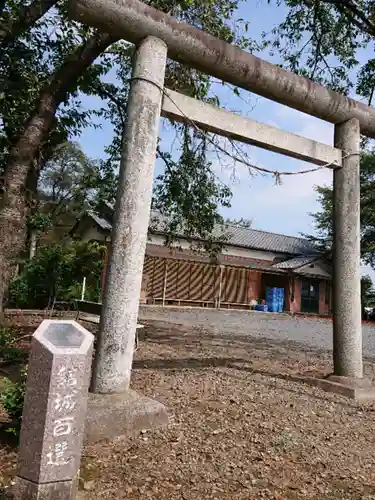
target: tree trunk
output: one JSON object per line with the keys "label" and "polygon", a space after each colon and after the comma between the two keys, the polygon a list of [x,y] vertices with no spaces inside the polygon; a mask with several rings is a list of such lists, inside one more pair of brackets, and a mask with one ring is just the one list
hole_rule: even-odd
{"label": "tree trunk", "polygon": [[53,76],[48,84],[42,91],[36,104],[35,111],[26,123],[22,134],[10,153],[6,169],[4,194],[0,200],[0,298],[4,296],[11,276],[15,261],[24,247],[26,236],[26,219],[29,212],[29,208],[25,191],[25,186],[30,168],[37,168],[35,160],[53,124],[56,112],[59,105],[70,91],[76,87],[77,80],[102,52],[116,40],[107,34],[96,34],[89,39],[72,54],[66,60]]}

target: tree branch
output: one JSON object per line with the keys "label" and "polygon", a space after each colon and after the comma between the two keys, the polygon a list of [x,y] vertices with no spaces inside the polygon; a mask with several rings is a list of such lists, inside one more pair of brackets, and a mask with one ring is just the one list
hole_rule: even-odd
{"label": "tree branch", "polygon": [[12,147],[6,167],[5,188],[0,199],[0,298],[4,296],[4,292],[11,276],[14,258],[18,256],[24,245],[26,236],[26,219],[30,209],[27,205],[23,190],[29,173],[33,168],[37,168],[36,159],[41,148],[53,125],[58,106],[64,101],[71,90],[76,88],[79,79],[99,55],[116,40],[111,35],[98,33],[90,38],[73,53],[69,56],[51,78],[49,82],[42,90],[37,100],[34,110],[25,125],[22,133],[16,144]]}
{"label": "tree branch", "polygon": [[161,151],[160,147],[158,145],[157,148],[157,153],[159,156],[163,161],[165,165],[166,170],[170,172],[171,172],[171,167],[170,165],[171,161],[165,153]]}
{"label": "tree branch", "polygon": [[[18,141],[12,149],[8,163],[6,173],[7,183],[11,185],[16,181],[12,174],[12,165],[21,163],[25,168],[30,166],[50,129],[54,121],[57,108],[65,98],[69,92],[77,85],[77,81],[100,54],[116,40],[111,35],[97,33],[91,37],[69,56],[51,78],[49,82],[42,90],[37,101],[34,112],[26,123],[23,131]],[[23,176],[16,175],[17,183],[24,182]]]}
{"label": "tree branch", "polygon": [[53,7],[57,2],[57,0],[35,0],[31,5],[23,6],[19,9],[18,17],[16,19],[12,19],[2,22],[0,20],[0,45],[9,44],[15,40],[20,34],[26,31],[31,27]]}
{"label": "tree branch", "polygon": [[58,105],[63,101],[68,93],[77,85],[77,81],[91,65],[95,60],[99,56],[113,43],[118,39],[109,34],[98,32],[92,36],[84,43],[72,54],[68,56],[66,60],[53,76],[47,86],[48,92],[55,95]]}
{"label": "tree branch", "polygon": [[348,16],[349,12],[353,15],[350,18],[360,29],[366,31],[370,36],[375,37],[375,25],[361,9],[355,1],[349,0],[322,0],[323,2],[335,5],[338,10],[343,14]]}
{"label": "tree branch", "polygon": [[124,130],[126,123],[126,114],[124,113],[125,109],[125,106],[123,102],[112,93],[103,85],[98,85],[96,89],[100,97],[105,98],[106,98],[112,102],[116,107],[117,108],[122,127]]}

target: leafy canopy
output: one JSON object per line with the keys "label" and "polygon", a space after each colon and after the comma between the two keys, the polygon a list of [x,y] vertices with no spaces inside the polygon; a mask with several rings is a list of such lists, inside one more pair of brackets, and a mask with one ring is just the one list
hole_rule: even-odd
{"label": "leafy canopy", "polygon": [[[375,3],[371,0],[267,0],[267,2],[284,9],[285,15],[281,23],[270,32],[263,34],[264,49],[272,57],[278,57],[283,66],[297,73],[345,94],[355,94],[363,101],[371,105],[374,99],[375,81],[375,62],[374,53],[375,31]],[[375,152],[369,141],[363,141],[361,163],[361,248],[363,261],[375,268]],[[317,186],[316,191],[321,208],[316,214],[311,214],[314,220],[316,234],[309,237],[325,249],[332,247],[332,221],[333,207],[332,188],[328,186]]]}
{"label": "leafy canopy", "polygon": [[9,304],[18,308],[30,307],[35,308],[43,308],[47,306],[48,302],[54,298],[58,300],[69,301],[80,298],[83,278],[87,279],[86,296],[88,300],[98,301],[100,294],[100,280],[103,267],[103,261],[104,249],[99,245],[94,243],[70,242],[64,245],[60,244],[53,244],[41,248],[33,259],[27,263],[20,275],[15,278],[11,283],[9,291]]}
{"label": "leafy canopy", "polygon": [[[96,31],[86,26],[67,19],[66,2],[61,0],[3,0],[0,9],[0,177],[6,173],[13,148],[24,132],[25,126],[40,102],[41,91],[49,86],[58,71],[79,46],[86,43]],[[102,200],[113,201],[121,149],[122,133],[126,118],[126,111],[133,46],[123,41],[114,42],[78,79],[66,83],[61,104],[58,109],[53,126],[40,145],[37,156],[29,158],[35,177],[41,176],[39,194],[44,197],[47,189],[50,199],[57,194],[52,192],[58,169],[66,161],[61,158],[72,153],[67,151],[66,144],[77,139],[84,127],[97,125],[96,119],[98,115],[110,121],[114,131],[113,141],[105,148],[106,160],[95,166],[95,182],[102,187],[98,195]],[[151,5],[229,42],[233,42],[251,50],[254,46],[245,34],[245,23],[232,23],[241,0],[187,0],[152,0]],[[218,217],[221,202],[227,203],[230,196],[229,189],[222,190],[215,176],[207,174],[209,164],[203,144],[199,146],[196,139],[194,146],[186,141],[182,128],[176,125],[176,132],[182,145],[180,157],[174,160],[177,166],[188,160],[193,179],[188,190],[201,202],[200,211],[206,202],[211,206],[210,216],[206,213],[195,230],[210,231]],[[166,75],[166,86],[202,99],[208,99],[212,78],[169,60]],[[166,185],[174,180],[167,172],[159,179],[155,196],[162,192],[161,182],[165,183],[164,192],[176,193],[173,187]],[[198,219],[191,218],[192,210],[186,210],[186,203],[183,210],[179,207],[175,214],[189,220],[192,226]],[[102,98],[102,104],[88,108],[84,96]],[[199,161],[190,162],[195,153],[187,154],[186,147],[200,148]],[[65,180],[61,179],[58,196],[60,200],[65,195],[61,190]],[[35,196],[35,182],[26,188]],[[76,179],[69,178],[67,183],[74,183]],[[171,150],[164,150],[164,154],[171,154]]]}
{"label": "leafy canopy", "polygon": [[[361,252],[363,261],[375,269],[375,155],[373,151],[363,152],[361,159],[360,181],[361,189],[361,202],[360,206],[361,214]],[[317,186],[316,190],[321,207],[320,211],[312,215],[316,232],[316,236],[310,236],[311,239],[324,248],[331,248],[332,244],[333,228],[333,192],[332,187],[324,186],[325,187]]]}
{"label": "leafy canopy", "polygon": [[284,20],[269,33],[263,33],[264,48],[271,55],[281,57],[282,64],[292,71],[302,75],[345,94],[354,92],[371,104],[375,85],[375,58],[363,59],[363,49],[368,48],[372,55],[375,36],[375,3],[371,0],[346,0],[342,1],[330,0],[267,0],[267,2],[284,8],[286,13]]}

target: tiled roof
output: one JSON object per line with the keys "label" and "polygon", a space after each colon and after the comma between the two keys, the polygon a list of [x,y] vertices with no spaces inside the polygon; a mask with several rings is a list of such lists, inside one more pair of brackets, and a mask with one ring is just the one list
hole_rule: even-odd
{"label": "tiled roof", "polygon": [[[240,247],[299,256],[308,254],[310,256],[319,253],[309,241],[303,238],[283,235],[242,227],[231,225],[217,226],[213,231],[213,238],[224,242],[225,245],[240,246]],[[150,218],[150,232],[163,234],[166,223],[166,219],[161,216],[158,212],[152,211]],[[111,223],[104,218],[92,212],[87,213],[103,230],[111,231],[112,227]],[[179,231],[176,237],[183,237],[183,231]],[[283,267],[279,266],[280,270]]]}
{"label": "tiled roof", "polygon": [[[311,242],[304,238],[288,236],[284,235],[257,230],[250,228],[241,227],[228,224],[224,226],[216,226],[213,231],[212,235],[214,239],[220,240],[224,237],[224,244],[241,247],[268,251],[278,253],[286,253],[292,255],[309,254],[309,255],[318,253],[316,249]],[[156,212],[152,212],[150,216],[152,231],[163,234],[166,221]],[[183,237],[183,234],[178,234],[177,237]]]}
{"label": "tiled roof", "polygon": [[302,238],[294,237],[272,233],[242,227],[228,226],[225,232],[229,235],[228,243],[235,246],[239,246],[278,253],[285,253],[293,255],[312,253],[316,253],[316,251],[308,240]]}
{"label": "tiled roof", "polygon": [[101,229],[107,231],[111,231],[112,229],[112,225],[104,218],[99,216],[99,215],[92,211],[88,211],[87,214]]}
{"label": "tiled roof", "polygon": [[280,262],[272,266],[273,268],[282,269],[296,269],[304,266],[309,264],[315,260],[316,260],[317,256],[313,255],[314,256],[301,256],[295,257],[286,261]]}

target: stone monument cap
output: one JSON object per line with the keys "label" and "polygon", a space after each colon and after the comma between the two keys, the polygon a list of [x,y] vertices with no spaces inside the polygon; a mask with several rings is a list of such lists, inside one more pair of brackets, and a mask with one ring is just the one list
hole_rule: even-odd
{"label": "stone monument cap", "polygon": [[34,333],[33,337],[46,347],[51,352],[57,354],[72,352],[76,354],[82,353],[83,355],[90,348],[94,338],[94,336],[77,322],[73,320],[44,320]]}

